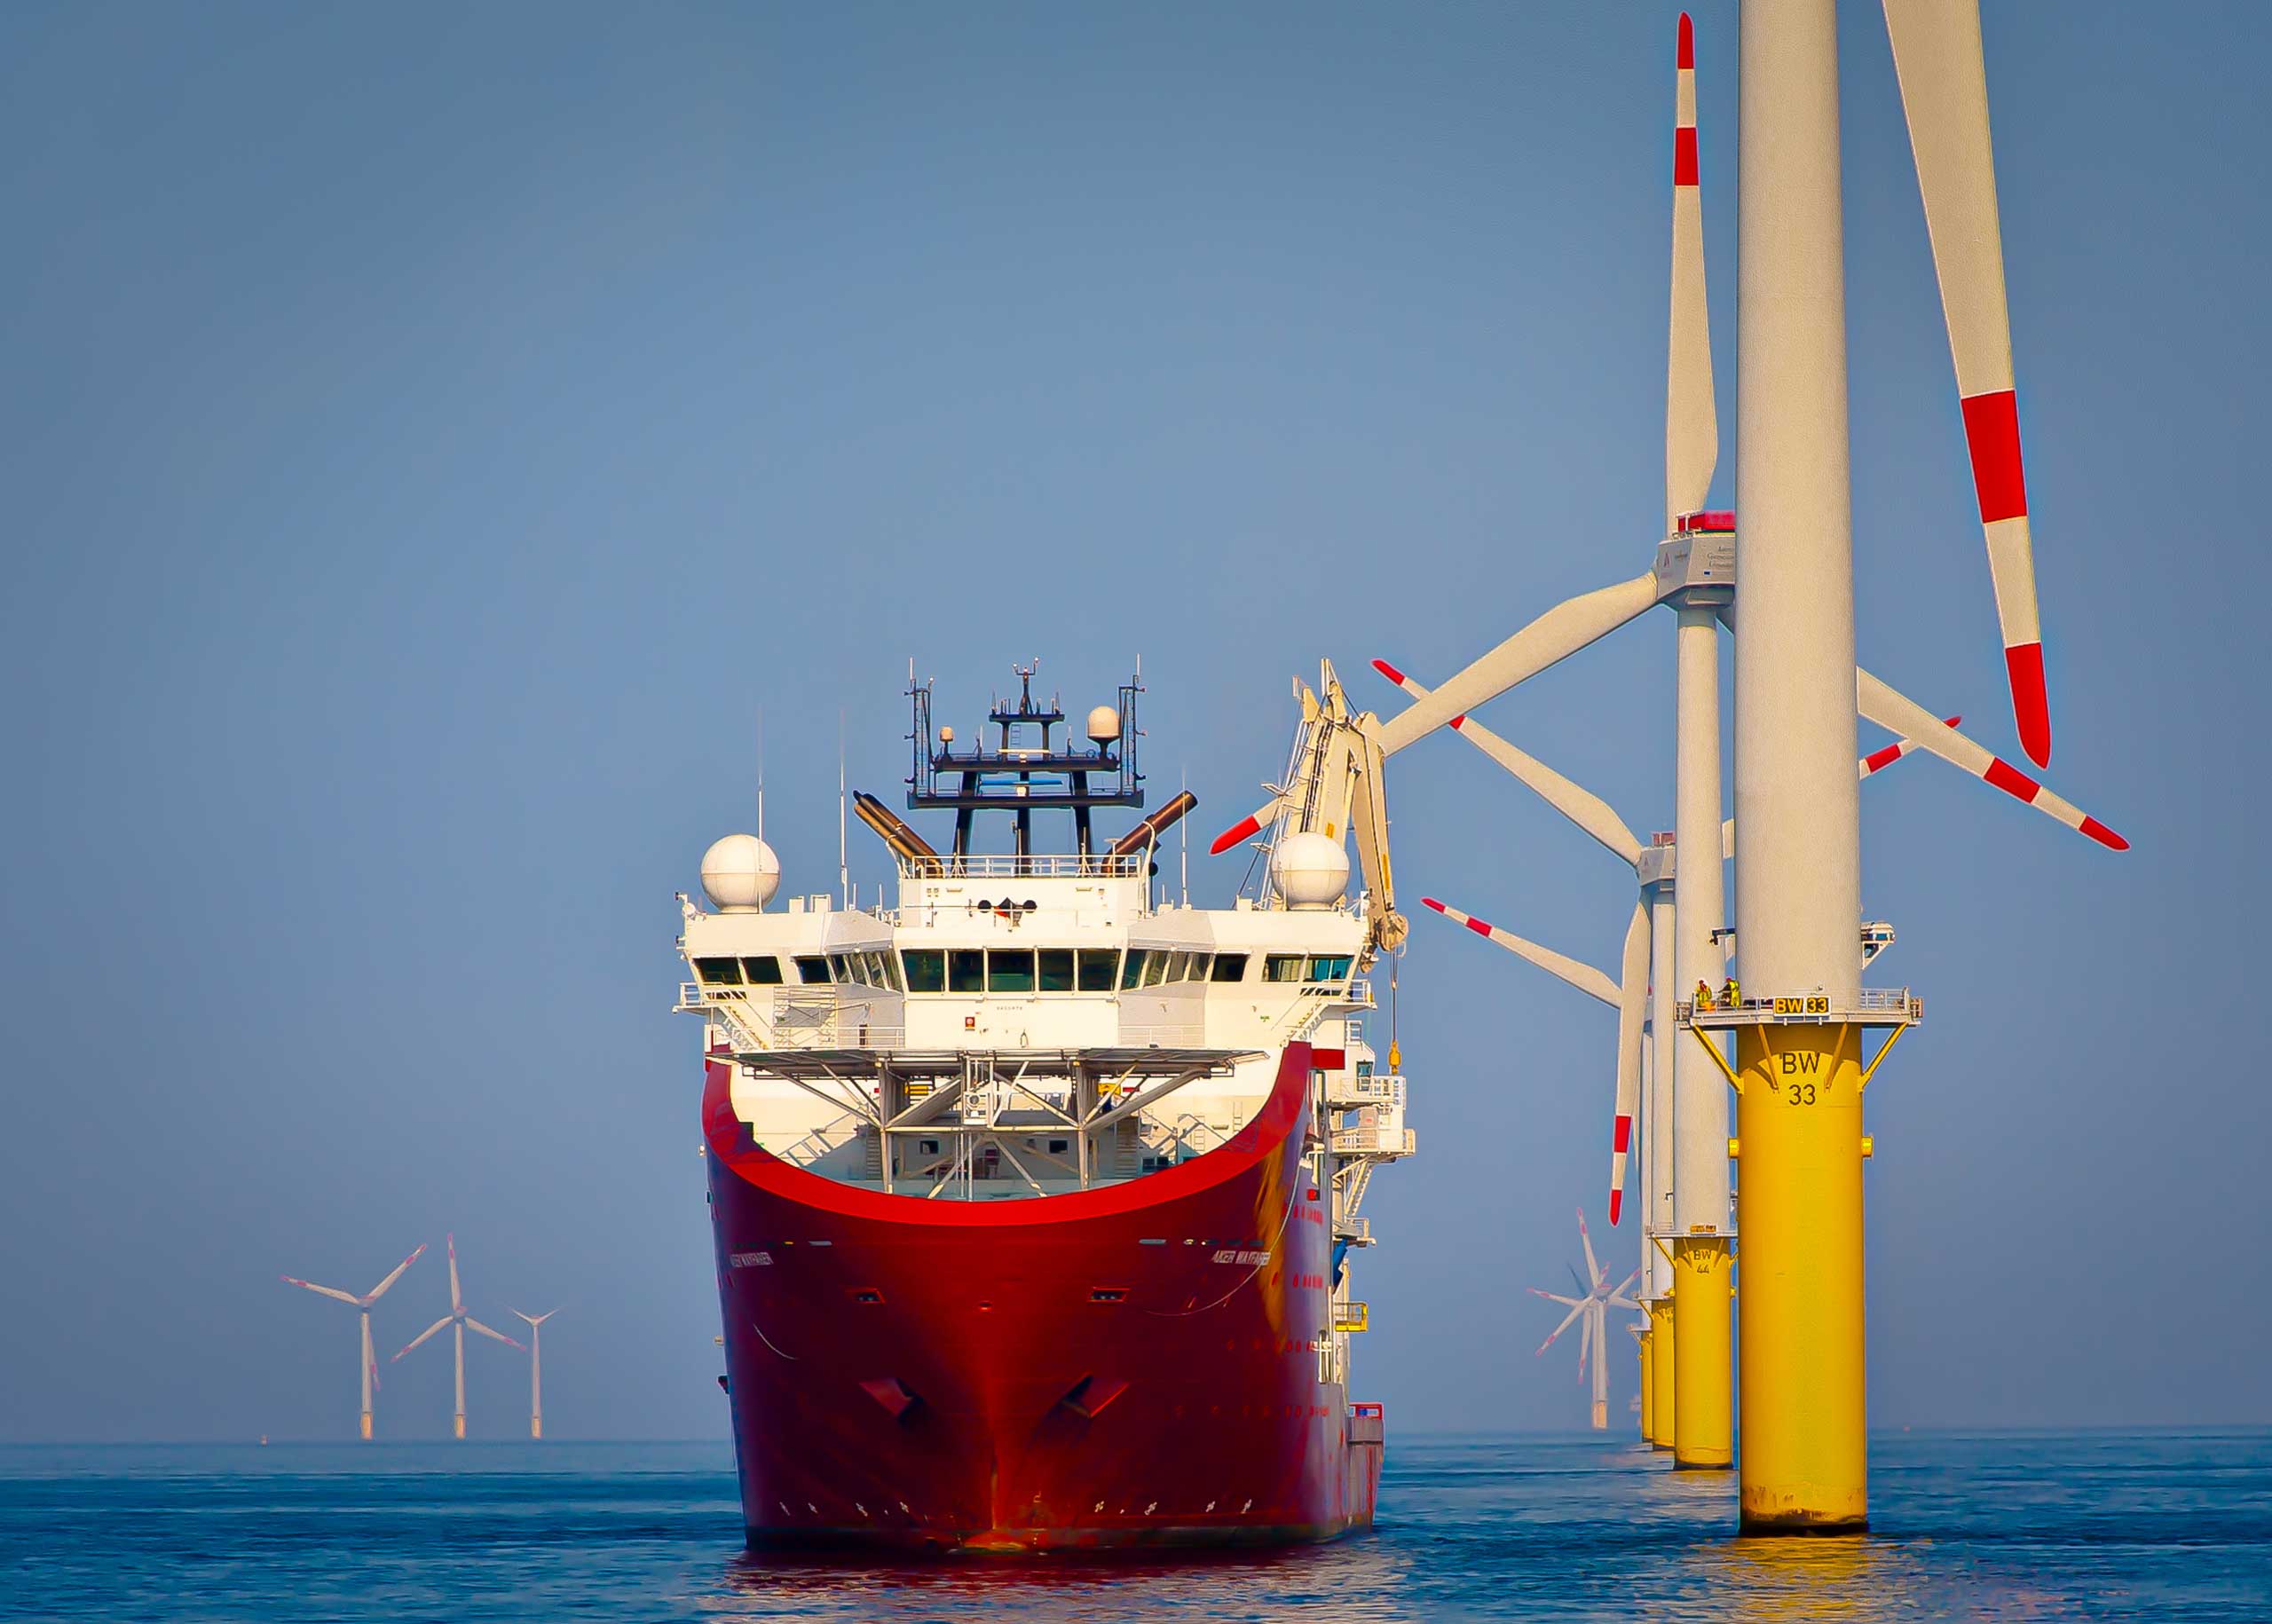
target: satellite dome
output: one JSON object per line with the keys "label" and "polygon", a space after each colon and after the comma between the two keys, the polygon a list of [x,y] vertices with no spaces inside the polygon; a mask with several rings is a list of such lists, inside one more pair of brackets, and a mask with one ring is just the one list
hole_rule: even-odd
{"label": "satellite dome", "polygon": [[1118,739],[1121,734],[1121,718],[1114,706],[1101,705],[1093,708],[1088,714],[1086,723],[1086,735],[1092,741],[1101,744]]}
{"label": "satellite dome", "polygon": [[705,852],[700,867],[701,883],[706,896],[726,913],[761,911],[777,892],[780,882],[780,863],[772,847],[754,835],[736,832],[716,841]]}
{"label": "satellite dome", "polygon": [[1349,874],[1349,860],[1341,842],[1314,831],[1290,834],[1277,843],[1272,859],[1272,872],[1279,892],[1290,905],[1298,908],[1323,908],[1340,901],[1345,891]]}

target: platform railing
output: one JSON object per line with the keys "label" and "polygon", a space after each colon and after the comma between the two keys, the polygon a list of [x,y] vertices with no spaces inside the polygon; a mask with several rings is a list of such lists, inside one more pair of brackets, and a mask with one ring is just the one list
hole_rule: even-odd
{"label": "platform railing", "polygon": [[1060,878],[1142,878],[1146,872],[1149,854],[1140,851],[1116,855],[1100,850],[1087,854],[940,854],[928,857],[902,857],[897,861],[902,879],[969,878],[979,879]]}

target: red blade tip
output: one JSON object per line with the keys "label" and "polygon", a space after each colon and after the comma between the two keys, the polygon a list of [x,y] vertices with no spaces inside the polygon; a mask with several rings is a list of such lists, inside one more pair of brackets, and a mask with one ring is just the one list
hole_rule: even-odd
{"label": "red blade tip", "polygon": [[1400,688],[1405,682],[1404,674],[1385,659],[1375,658],[1371,663],[1374,668],[1385,678]]}
{"label": "red blade tip", "polygon": [[1210,855],[1219,855],[1258,833],[1260,826],[1258,816],[1250,816],[1236,825],[1218,836],[1210,847]]}
{"label": "red blade tip", "polygon": [[2041,644],[2038,643],[2011,646],[2005,650],[2017,729],[2024,752],[2039,766],[2047,766],[2051,753],[2051,737]]}
{"label": "red blade tip", "polygon": [[1684,12],[1679,17],[1677,40],[1676,67],[1680,69],[1694,69],[1693,35],[1692,22],[1689,14]]}
{"label": "red blade tip", "polygon": [[1437,899],[1427,897],[1422,897],[1423,905],[1440,913],[1446,912],[1446,905]]}

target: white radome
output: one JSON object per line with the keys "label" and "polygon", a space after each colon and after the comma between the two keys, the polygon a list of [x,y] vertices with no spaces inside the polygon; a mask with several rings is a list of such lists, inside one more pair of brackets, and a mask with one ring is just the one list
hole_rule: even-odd
{"label": "white radome", "polygon": [[1293,907],[1327,907],[1339,901],[1345,893],[1350,870],[1349,859],[1342,842],[1314,831],[1291,833],[1277,842],[1272,861],[1273,876],[1281,895]]}
{"label": "white radome", "polygon": [[1097,706],[1089,712],[1086,722],[1086,735],[1091,740],[1100,744],[1118,739],[1121,733],[1121,721],[1117,710],[1112,706]]}
{"label": "white radome", "polygon": [[772,847],[756,836],[737,832],[718,840],[705,852],[700,867],[701,885],[707,898],[724,912],[761,911],[777,892],[781,876],[780,863]]}

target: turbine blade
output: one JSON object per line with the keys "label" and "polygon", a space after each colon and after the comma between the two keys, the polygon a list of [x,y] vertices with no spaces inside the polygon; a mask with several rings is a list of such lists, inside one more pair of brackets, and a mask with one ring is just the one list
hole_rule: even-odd
{"label": "turbine blade", "polygon": [[1583,1298],[1565,1297],[1536,1288],[1525,1288],[1530,1294],[1558,1304],[1573,1306],[1582,1305]]}
{"label": "turbine blade", "polygon": [[1603,972],[1471,916],[1438,900],[1424,896],[1423,904],[1551,973],[1576,989],[1615,1008],[1620,1001],[1616,984]]}
{"label": "turbine blade", "polygon": [[1383,755],[1391,755],[1450,721],[1546,669],[1645,611],[1657,602],[1654,572],[1573,598],[1549,610],[1438,688],[1428,700],[1420,701],[1384,724],[1381,742]]}
{"label": "turbine blade", "polygon": [[501,1343],[525,1351],[525,1345],[507,1335],[489,1327],[468,1315],[463,1317],[463,1324],[468,1328]]}
{"label": "turbine blade", "polygon": [[1542,1355],[1572,1322],[1577,1320],[1583,1313],[1587,1305],[1582,1299],[1573,1306],[1566,1316],[1535,1352],[1534,1356]]}
{"label": "turbine blade", "polygon": [[1941,723],[1932,714],[1858,666],[1858,706],[1861,715],[1874,723],[1912,738],[1917,747],[1947,761],[2112,850],[2127,850],[2130,843],[2119,834],[2058,796],[1953,728]]}
{"label": "turbine blade", "polygon": [[1578,1226],[1587,1265],[1587,1277],[1586,1289],[1589,1296],[1599,1289],[1602,1273],[1595,1257],[1582,1209],[1577,1210]]}
{"label": "turbine blade", "polygon": [[1665,458],[1668,535],[1679,517],[1704,508],[1719,449],[1710,348],[1697,142],[1693,36],[1691,18],[1684,12],[1679,17],[1676,57],[1670,295]]}
{"label": "turbine blade", "polygon": [[398,1360],[453,1322],[454,1316],[446,1315],[435,1322],[391,1357],[390,1362]]}
{"label": "turbine blade", "polygon": [[425,1244],[421,1244],[367,1294],[367,1301],[375,1302],[414,1263],[426,1249]]}
{"label": "turbine blade", "polygon": [[2016,725],[2024,753],[2039,767],[2047,764],[2052,745],[2019,429],[1992,146],[1977,0],[1883,0],[1949,336],[1963,424],[1986,546]]}
{"label": "turbine blade", "polygon": [[[1587,834],[1629,864],[1639,863],[1644,848],[1639,840],[1605,801],[1509,743],[1471,715],[1452,717],[1449,725]],[[1431,698],[1431,690],[1386,660],[1375,659],[1373,666],[1418,702]]]}
{"label": "turbine blade", "polygon": [[1609,1205],[1612,1226],[1618,1224],[1625,1185],[1631,1124],[1637,1103],[1642,1023],[1647,1001],[1649,954],[1649,914],[1646,903],[1637,901],[1623,948],[1616,1076],[1616,1097],[1613,1139],[1613,1166]]}
{"label": "turbine blade", "polygon": [[454,1313],[461,1311],[462,1307],[458,1267],[454,1251],[454,1234],[446,1234],[448,1254],[452,1305]]}
{"label": "turbine blade", "polygon": [[1279,816],[1286,798],[1281,795],[1273,797],[1254,812],[1215,838],[1209,847],[1211,855],[1219,855],[1256,837]]}
{"label": "turbine blade", "polygon": [[1581,1321],[1582,1335],[1578,1362],[1578,1379],[1582,1384],[1585,1381],[1589,1367],[1588,1361],[1592,1347],[1593,1316],[1588,1313]]}
{"label": "turbine blade", "polygon": [[359,1306],[363,1303],[352,1294],[341,1289],[320,1285],[295,1277],[279,1276],[284,1282],[305,1289],[316,1293]]}
{"label": "turbine blade", "polygon": [[[1904,737],[1891,744],[1860,758],[1858,767],[1860,778],[1866,779],[1892,764],[1918,747],[1914,739]],[[1957,728],[1961,721],[1961,715],[1943,718],[1946,727]]]}

